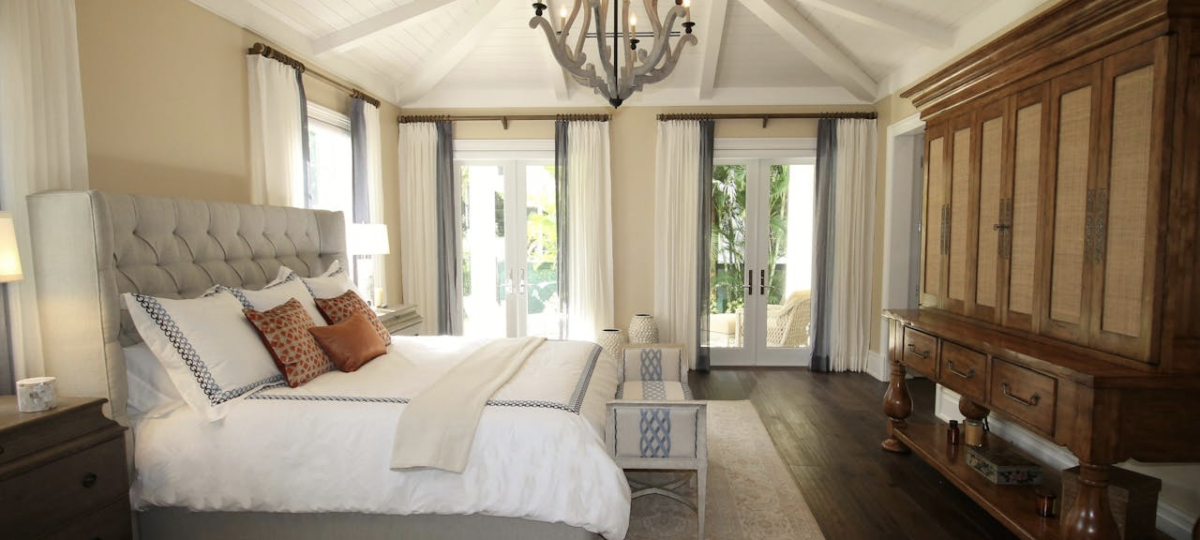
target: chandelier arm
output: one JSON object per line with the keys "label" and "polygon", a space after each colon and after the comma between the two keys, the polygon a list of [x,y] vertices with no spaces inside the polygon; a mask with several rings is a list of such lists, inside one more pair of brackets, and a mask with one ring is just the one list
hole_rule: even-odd
{"label": "chandelier arm", "polygon": [[651,21],[653,31],[656,37],[656,39],[661,32],[662,26],[658,13],[658,0],[642,0],[647,14]]}
{"label": "chandelier arm", "polygon": [[[657,66],[669,49],[669,39],[656,37],[654,47],[648,55],[648,60],[643,64],[635,69],[634,76],[643,75],[653,69]],[[669,11],[665,21],[663,36],[669,37],[677,19],[682,16],[686,15],[685,7],[680,6],[675,6]],[[696,39],[694,35],[685,33],[677,43],[677,45],[687,42],[695,43]]]}
{"label": "chandelier arm", "polygon": [[622,0],[622,21],[623,51],[625,59],[625,64],[621,69],[621,76],[617,77],[622,81],[632,77],[634,64],[634,54],[631,41],[631,34],[633,30],[630,25],[630,21],[629,14],[631,6],[631,0]]}
{"label": "chandelier arm", "polygon": [[591,24],[591,11],[587,8],[585,0],[576,0],[574,10],[578,11],[582,5],[583,19],[580,32],[575,47],[574,56],[577,57],[584,54],[583,49],[586,42],[587,34]]}
{"label": "chandelier arm", "polygon": [[612,52],[607,42],[606,35],[606,17],[609,7],[613,7],[615,14],[615,6],[610,6],[609,0],[587,0],[591,5],[595,16],[597,40],[600,58],[600,67],[607,77],[604,82],[609,85],[609,95],[619,95],[616,69],[612,61]]}
{"label": "chandelier arm", "polygon": [[650,70],[645,74],[635,77],[635,86],[640,90],[643,84],[658,82],[670,75],[673,71],[682,55],[682,50],[684,46],[690,43],[694,45],[697,39],[694,35],[685,35],[677,42],[674,50],[666,55],[666,60],[662,67]]}
{"label": "chandelier arm", "polygon": [[570,72],[576,72],[583,73],[582,67],[586,59],[586,54],[581,54],[575,57],[570,54],[570,49],[560,42],[549,22],[545,18],[536,16],[531,19],[529,24],[530,28],[541,28],[544,32],[550,45],[551,51],[557,61],[562,67]]}

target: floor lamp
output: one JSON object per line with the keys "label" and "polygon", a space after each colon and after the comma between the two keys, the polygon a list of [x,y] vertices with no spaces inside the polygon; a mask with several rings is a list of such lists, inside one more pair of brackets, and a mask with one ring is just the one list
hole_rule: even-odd
{"label": "floor lamp", "polygon": [[[13,218],[10,212],[0,210],[0,283],[5,283],[22,280],[23,276]],[[0,285],[0,394],[11,394],[15,391],[13,359],[8,318],[7,285]]]}

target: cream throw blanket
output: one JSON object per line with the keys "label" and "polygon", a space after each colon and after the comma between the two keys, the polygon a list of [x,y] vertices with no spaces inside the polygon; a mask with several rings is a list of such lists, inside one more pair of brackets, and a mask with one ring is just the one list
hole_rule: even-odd
{"label": "cream throw blanket", "polygon": [[393,445],[391,469],[433,468],[461,474],[466,467],[478,423],[488,399],[511,379],[535,350],[544,342],[544,338],[527,337],[495,340],[483,346],[453,368],[410,402],[399,419]]}

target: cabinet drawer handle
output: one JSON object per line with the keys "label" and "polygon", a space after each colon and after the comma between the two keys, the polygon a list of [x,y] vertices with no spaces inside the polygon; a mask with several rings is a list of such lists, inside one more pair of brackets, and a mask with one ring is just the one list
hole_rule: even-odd
{"label": "cabinet drawer handle", "polygon": [[930,357],[931,351],[919,352],[916,349],[915,344],[910,343],[908,346],[909,351],[915,356],[922,359],[927,359]]}
{"label": "cabinet drawer handle", "polygon": [[950,360],[947,367],[950,372],[964,379],[969,379],[974,377],[976,373],[975,368],[969,368],[967,372],[962,372],[954,369],[954,365],[952,360]]}
{"label": "cabinet drawer handle", "polygon": [[98,479],[97,475],[93,473],[86,473],[82,480],[82,486],[85,488],[89,488],[93,487],[96,483]]}
{"label": "cabinet drawer handle", "polygon": [[1008,383],[1002,383],[1001,385],[1004,396],[1024,406],[1029,407],[1037,406],[1040,400],[1040,396],[1036,393],[1031,396],[1028,401],[1012,394]]}

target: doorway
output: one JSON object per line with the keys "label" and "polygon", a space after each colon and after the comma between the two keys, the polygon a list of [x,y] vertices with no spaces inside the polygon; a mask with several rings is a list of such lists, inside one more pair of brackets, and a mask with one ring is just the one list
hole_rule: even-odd
{"label": "doorway", "polygon": [[[919,305],[919,294],[921,250],[924,165],[924,124],[916,114],[887,127],[886,193],[885,206],[882,308],[887,309],[916,309]],[[888,380],[889,367],[886,358],[880,357],[873,360],[867,371],[880,380]],[[885,319],[880,326],[880,344],[888,343],[888,325]]]}
{"label": "doorway", "polygon": [[461,183],[461,215],[463,291],[463,335],[473,337],[507,337],[536,336],[558,339],[562,334],[562,321],[558,291],[558,242],[555,174],[553,159],[473,159],[458,161],[457,166]]}
{"label": "doorway", "polygon": [[709,265],[710,285],[707,341],[713,365],[806,365],[810,359],[811,287],[815,160],[808,158],[719,158],[715,162],[712,184],[713,205],[709,216],[712,233]]}

